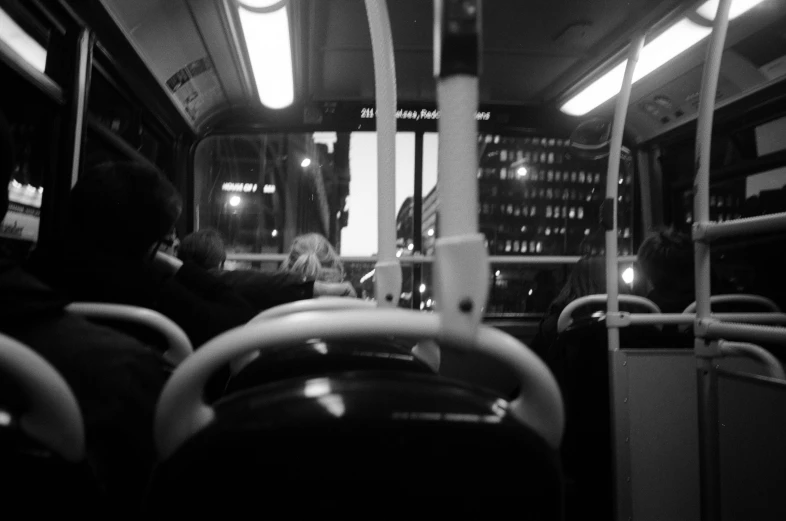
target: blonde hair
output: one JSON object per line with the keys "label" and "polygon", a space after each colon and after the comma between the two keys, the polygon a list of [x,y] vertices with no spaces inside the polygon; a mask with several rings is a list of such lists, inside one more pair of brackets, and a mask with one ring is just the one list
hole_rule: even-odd
{"label": "blonde hair", "polygon": [[306,278],[326,282],[342,282],[344,278],[344,268],[339,256],[328,240],[324,236],[314,233],[297,236],[293,241],[289,256],[281,265],[282,270],[300,274]]}

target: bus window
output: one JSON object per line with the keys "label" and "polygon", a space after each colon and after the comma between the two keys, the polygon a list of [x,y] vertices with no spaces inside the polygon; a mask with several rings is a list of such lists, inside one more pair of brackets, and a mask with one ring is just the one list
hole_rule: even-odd
{"label": "bus window", "polygon": [[[213,227],[219,230],[226,241],[229,253],[283,253],[296,235],[312,232],[323,234],[343,256],[371,256],[377,252],[377,138],[375,132],[317,132],[308,133],[211,136],[201,141],[197,148],[194,163],[196,228]],[[414,249],[412,237],[412,197],[414,185],[414,133],[397,133],[396,176],[397,239],[399,256],[412,254]]]}

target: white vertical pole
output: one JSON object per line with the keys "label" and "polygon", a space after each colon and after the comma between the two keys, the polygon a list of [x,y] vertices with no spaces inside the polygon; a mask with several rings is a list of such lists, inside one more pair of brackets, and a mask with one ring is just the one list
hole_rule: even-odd
{"label": "white vertical pole", "polygon": [[[602,216],[605,228],[606,274],[607,312],[610,314],[619,312],[618,298],[619,292],[618,259],[617,206],[619,167],[623,134],[635,68],[644,40],[644,35],[642,34],[632,40],[621,88],[617,97],[611,137],[607,173],[606,197]],[[619,332],[617,327],[608,327],[609,351],[615,351],[619,349]]]}
{"label": "white vertical pole", "polygon": [[711,313],[710,294],[710,243],[697,240],[696,231],[709,222],[709,192],[712,125],[718,79],[728,23],[731,0],[720,0],[718,6],[703,72],[697,126],[695,157],[696,172],[694,180],[694,233],[696,321],[694,327],[698,385],[701,495],[701,518],[705,521],[714,521],[720,519],[720,490],[718,432],[717,383],[712,351],[706,344],[706,322]]}
{"label": "white vertical pole", "polygon": [[376,299],[380,306],[396,307],[400,297],[402,280],[401,267],[395,255],[396,232],[395,185],[395,167],[396,111],[397,97],[394,53],[390,23],[385,0],[365,0],[372,44],[375,80],[378,171],[378,256],[374,278]]}
{"label": "white vertical pole", "polygon": [[[615,362],[622,359],[619,355],[619,328],[610,317],[619,311],[618,259],[617,206],[619,167],[623,135],[635,68],[644,42],[644,33],[638,35],[631,41],[628,58],[620,91],[617,97],[611,137],[607,171],[606,199],[603,206],[602,218],[605,231],[608,353],[611,416],[612,452],[614,456],[615,502],[615,513],[618,519],[627,519],[632,511],[632,499],[630,477],[630,464],[627,454],[621,454],[617,442],[627,428],[626,411],[620,409],[625,402],[623,368],[617,368]],[[624,400],[618,400],[621,394]]]}

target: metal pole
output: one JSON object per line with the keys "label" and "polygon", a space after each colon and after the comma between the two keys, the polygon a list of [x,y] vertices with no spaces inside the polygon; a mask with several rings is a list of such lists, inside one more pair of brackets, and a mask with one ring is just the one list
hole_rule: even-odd
{"label": "metal pole", "polygon": [[[602,223],[605,227],[607,312],[609,315],[618,313],[619,307],[617,214],[617,200],[620,156],[626,116],[629,103],[635,68],[644,42],[644,33],[638,35],[631,41],[628,58],[620,91],[617,97],[610,144],[607,174],[606,196],[601,214]],[[619,439],[624,436],[627,424],[622,416],[628,417],[619,408],[625,406],[619,403],[625,392],[621,372],[625,370],[622,366],[618,367],[615,362],[618,358],[619,344],[619,330],[614,321],[607,321],[609,378],[611,415],[612,451],[614,458],[615,512],[617,519],[628,519],[632,514],[632,499],[630,477],[630,463],[627,452],[621,454],[617,447]]]}
{"label": "metal pole", "polygon": [[696,296],[695,349],[697,357],[700,451],[701,517],[703,521],[717,521],[720,517],[720,495],[717,384],[717,377],[714,366],[714,356],[719,355],[706,341],[706,323],[711,314],[710,295],[710,243],[698,240],[695,232],[709,222],[709,181],[713,116],[718,79],[728,23],[728,18],[731,0],[720,0],[708,49],[703,73],[698,116],[695,157],[696,173],[694,180],[694,243]]}
{"label": "metal pole", "polygon": [[396,232],[395,227],[396,218],[395,199],[395,162],[396,116],[397,96],[394,55],[391,28],[385,0],[366,0],[365,2],[371,37],[374,62],[375,88],[377,117],[378,161],[378,251],[379,259],[375,268],[375,293],[380,306],[396,306],[400,297],[402,281],[401,267],[395,255]]}

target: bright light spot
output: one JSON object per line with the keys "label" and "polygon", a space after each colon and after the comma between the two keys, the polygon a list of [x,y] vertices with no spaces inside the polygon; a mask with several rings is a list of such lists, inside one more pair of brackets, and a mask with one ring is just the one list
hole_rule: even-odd
{"label": "bright light spot", "polygon": [[426,290],[427,289],[425,284],[421,284],[419,287],[419,291],[420,293],[424,293]]}
{"label": "bright light spot", "polygon": [[413,244],[409,244],[407,247],[407,248],[409,251],[413,251],[414,247],[414,245]]}
{"label": "bright light spot", "polygon": [[401,257],[402,253],[402,252],[400,249],[398,252],[397,250],[396,257]]}
{"label": "bright light spot", "polygon": [[313,398],[326,395],[331,393],[331,389],[329,384],[329,380],[325,378],[318,378],[307,381],[304,388],[304,396]]}
{"label": "bright light spot", "polygon": [[427,234],[429,237],[433,237],[435,232],[433,228],[432,228],[428,230]]}
{"label": "bright light spot", "polygon": [[[733,0],[729,12],[729,20],[733,19],[741,15],[749,10],[763,1],[764,0]],[[709,0],[701,5],[695,12],[706,19],[714,21],[718,8],[719,0]]]}
{"label": "bright light spot", "polygon": [[317,400],[324,408],[327,412],[336,417],[340,417],[344,415],[346,409],[343,398],[339,395],[320,396]]}
{"label": "bright light spot", "polygon": [[422,302],[420,304],[420,310],[424,310],[425,306],[425,304],[426,303]]}
{"label": "bright light spot", "polygon": [[272,194],[276,192],[276,188],[274,184],[265,184],[263,187],[263,193],[266,194]]}
{"label": "bright light spot", "polygon": [[531,288],[528,292],[528,295],[532,296],[531,295],[533,294],[533,290]]}
{"label": "bright light spot", "polygon": [[495,275],[495,276],[499,277],[501,273],[500,270],[496,270]]}
{"label": "bright light spot", "polygon": [[237,207],[241,202],[241,198],[238,196],[231,196],[229,200],[229,204],[234,207]]}
{"label": "bright light spot", "polygon": [[623,180],[624,179],[620,178],[618,184],[621,185],[623,184]]}
{"label": "bright light spot", "polygon": [[269,13],[258,13],[242,8],[238,9],[242,30],[246,43],[259,97],[262,104],[272,109],[280,109],[291,105],[294,100],[293,69],[288,14],[287,9],[283,7]]}
{"label": "bright light spot", "polygon": [[272,237],[277,237],[278,233],[278,232],[275,228],[271,233]]}
{"label": "bright light spot", "polygon": [[311,164],[311,159],[309,158],[304,158],[301,163],[301,167],[306,168],[310,166]]}
{"label": "bright light spot", "polygon": [[[708,36],[711,32],[711,28],[698,25],[686,18],[677,22],[643,47],[633,77],[634,83],[655,70]],[[616,95],[620,91],[627,61],[625,60],[586,87],[566,102],[560,109],[564,113],[575,116],[582,116]]]}
{"label": "bright light spot", "polygon": [[428,299],[426,303],[427,306],[430,307],[432,306],[432,301],[433,303],[432,299]]}
{"label": "bright light spot", "polygon": [[527,168],[523,166],[520,166],[516,171],[518,177],[523,177],[527,176],[528,172]]}
{"label": "bright light spot", "polygon": [[8,426],[11,424],[12,420],[12,416],[7,411],[1,410],[0,411],[0,426]]}
{"label": "bright light spot", "polygon": [[623,281],[627,284],[632,284],[634,280],[634,271],[632,267],[628,267],[623,271],[622,276]]}
{"label": "bright light spot", "polygon": [[17,54],[37,70],[42,73],[45,71],[47,52],[39,43],[30,36],[4,11],[0,8],[0,39],[4,42]]}

